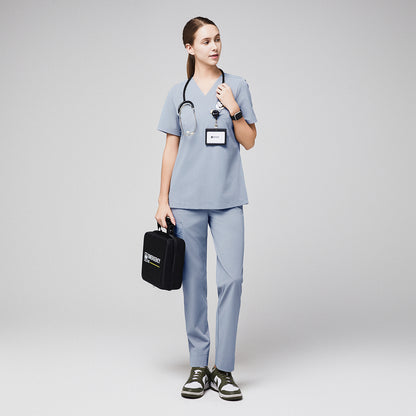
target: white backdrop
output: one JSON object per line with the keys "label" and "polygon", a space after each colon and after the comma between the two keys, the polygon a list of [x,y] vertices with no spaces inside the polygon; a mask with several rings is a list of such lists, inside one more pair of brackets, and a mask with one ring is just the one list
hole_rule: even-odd
{"label": "white backdrop", "polygon": [[[118,345],[120,356],[130,336],[135,348],[131,358],[149,362],[149,372],[159,365],[169,365],[185,380],[188,356],[181,292],[161,293],[140,279],[143,232],[154,229],[165,135],[155,130],[168,89],[185,78],[186,53],[181,40],[183,26],[190,18],[201,15],[212,19],[220,29],[223,47],[218,67],[248,80],[258,121],[256,146],[249,151],[241,150],[250,204],[245,207],[246,237],[243,294],[238,337],[236,366],[264,364],[275,369],[283,352],[336,341],[342,346],[360,339],[379,342],[401,339],[410,348],[415,326],[415,155],[415,43],[415,5],[406,1],[239,1],[203,3],[180,1],[144,3],[136,1],[1,1],[0,6],[1,89],[0,98],[0,179],[1,191],[0,334],[9,398],[18,397],[19,379],[29,380],[27,392],[40,383],[33,375],[46,365],[35,367],[31,353],[56,358],[56,362],[46,361],[49,369],[60,363],[58,352],[84,346],[91,334]],[[215,335],[215,252],[209,236],[208,276],[211,335]],[[32,392],[39,414],[53,414],[57,407],[47,406]],[[85,378],[93,370],[84,361]],[[79,398],[84,410],[96,411]]]}

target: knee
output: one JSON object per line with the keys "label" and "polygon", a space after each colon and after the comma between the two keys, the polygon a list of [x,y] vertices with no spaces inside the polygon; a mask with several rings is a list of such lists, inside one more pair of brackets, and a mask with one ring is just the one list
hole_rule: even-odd
{"label": "knee", "polygon": [[242,273],[236,273],[234,274],[229,274],[225,280],[223,281],[221,285],[223,289],[227,290],[233,290],[237,289],[237,290],[241,289],[241,288],[243,281],[243,277]]}

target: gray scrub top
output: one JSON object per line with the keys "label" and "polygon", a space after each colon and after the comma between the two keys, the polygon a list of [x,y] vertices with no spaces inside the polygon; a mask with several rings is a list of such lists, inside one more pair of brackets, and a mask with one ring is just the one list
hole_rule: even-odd
{"label": "gray scrub top", "polygon": [[[240,154],[240,144],[235,137],[233,123],[228,110],[224,107],[218,118],[218,128],[227,128],[226,145],[205,145],[205,128],[215,128],[215,120],[210,111],[216,108],[217,99],[216,94],[217,86],[223,82],[221,74],[208,93],[204,95],[192,77],[186,89],[186,100],[191,100],[194,105],[197,122],[196,133],[189,136],[182,134],[177,110],[183,99],[183,88],[187,80],[175,84],[170,90],[164,104],[157,129],[163,132],[175,135],[180,137],[178,152],[171,177],[169,196],[169,206],[174,208],[197,209],[223,209],[241,205],[248,204],[248,200]],[[225,73],[225,83],[229,85],[247,123],[251,124],[257,121],[253,108],[249,87],[245,79],[239,76]],[[185,129],[186,118],[182,121]]]}

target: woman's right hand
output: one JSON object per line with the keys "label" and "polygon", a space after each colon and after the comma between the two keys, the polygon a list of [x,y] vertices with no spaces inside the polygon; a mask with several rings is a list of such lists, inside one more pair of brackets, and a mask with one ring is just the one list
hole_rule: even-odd
{"label": "woman's right hand", "polygon": [[166,218],[166,216],[168,216],[173,224],[176,226],[176,222],[168,203],[166,202],[160,202],[156,213],[155,218],[156,219],[158,224],[167,229]]}

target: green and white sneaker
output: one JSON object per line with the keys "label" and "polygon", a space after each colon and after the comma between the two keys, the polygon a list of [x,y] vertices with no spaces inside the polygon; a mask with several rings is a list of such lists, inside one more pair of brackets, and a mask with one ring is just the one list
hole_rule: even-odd
{"label": "green and white sneaker", "polygon": [[210,387],[219,392],[219,396],[223,399],[228,400],[241,400],[243,397],[241,392],[238,386],[234,381],[231,372],[226,372],[213,368],[211,374],[211,378]]}
{"label": "green and white sneaker", "polygon": [[189,377],[182,389],[181,396],[187,398],[198,398],[203,396],[205,392],[210,386],[210,373],[208,367],[192,367],[190,373]]}

